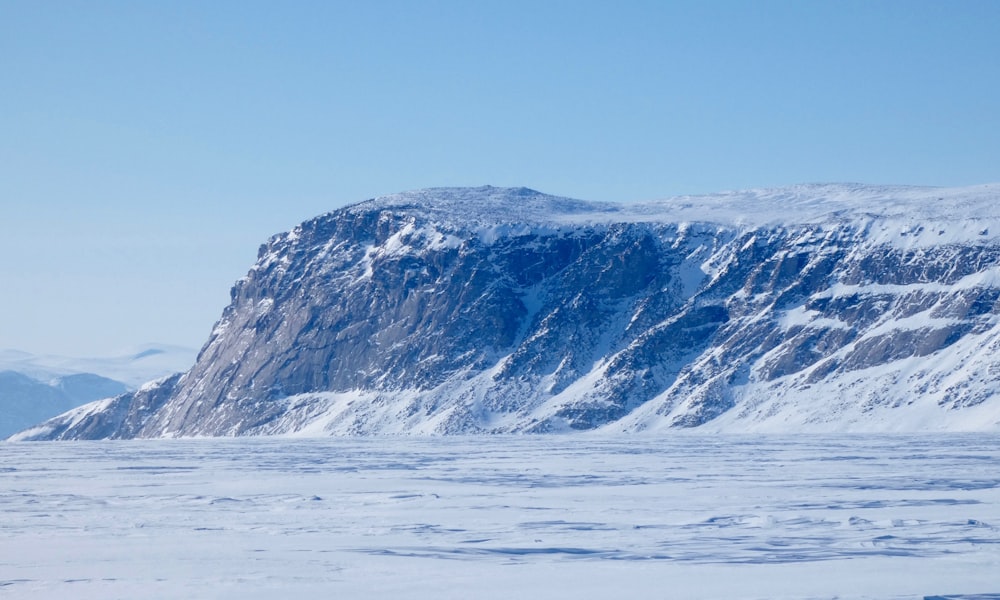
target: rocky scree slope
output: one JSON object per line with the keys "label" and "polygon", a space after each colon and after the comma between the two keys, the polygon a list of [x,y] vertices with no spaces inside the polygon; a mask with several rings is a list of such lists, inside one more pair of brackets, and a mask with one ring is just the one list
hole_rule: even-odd
{"label": "rocky scree slope", "polygon": [[446,434],[590,430],[637,431],[678,428],[732,431],[939,430],[1000,430],[1000,185],[950,189],[843,185],[815,185],[672,199],[642,204],[600,204],[548,196],[531,190],[491,188],[423,190],[370,200],[315,218],[265,243],[190,371],[123,395],[79,408],[21,434],[15,439],[52,439],[256,435]]}

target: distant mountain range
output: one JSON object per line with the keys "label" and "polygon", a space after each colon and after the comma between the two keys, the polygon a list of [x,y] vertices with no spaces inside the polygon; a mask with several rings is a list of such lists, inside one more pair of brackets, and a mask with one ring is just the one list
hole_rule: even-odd
{"label": "distant mountain range", "polygon": [[948,189],[852,185],[806,185],[676,198],[641,204],[596,203],[556,197],[522,188],[448,188],[424,190],[377,198],[322,215],[268,241],[247,276],[240,281],[193,368],[185,373],[79,408],[19,435],[18,440],[187,436],[526,433],[592,430],[632,432],[698,428],[705,431],[859,431],[1000,430],[1000,185]]}
{"label": "distant mountain range", "polygon": [[116,357],[83,359],[55,356],[40,356],[14,350],[0,350],[0,439],[78,406],[97,400],[116,396],[135,389],[145,382],[188,369],[194,362],[196,351],[182,347],[166,345],[146,345]]}

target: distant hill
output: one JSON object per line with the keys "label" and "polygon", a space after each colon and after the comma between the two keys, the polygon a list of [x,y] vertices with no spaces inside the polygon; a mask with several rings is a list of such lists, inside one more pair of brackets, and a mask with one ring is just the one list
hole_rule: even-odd
{"label": "distant hill", "polygon": [[148,345],[119,356],[108,358],[89,358],[85,359],[54,356],[38,356],[15,350],[0,351],[0,439],[76,407],[96,400],[113,397],[135,389],[144,383],[173,373],[187,370],[193,364],[196,351],[176,346]]}
{"label": "distant hill", "polygon": [[41,381],[68,375],[88,373],[121,382],[134,389],[149,381],[171,374],[188,370],[195,362],[198,350],[181,346],[162,344],[145,344],[108,357],[90,357],[84,358],[53,355],[37,355],[15,350],[0,350],[0,369],[22,373]]}
{"label": "distant hill", "polygon": [[79,374],[60,377],[48,383],[38,381],[23,374],[11,371],[1,371],[0,376],[0,439],[78,406],[100,399],[119,395],[129,390],[126,384],[92,374]]}

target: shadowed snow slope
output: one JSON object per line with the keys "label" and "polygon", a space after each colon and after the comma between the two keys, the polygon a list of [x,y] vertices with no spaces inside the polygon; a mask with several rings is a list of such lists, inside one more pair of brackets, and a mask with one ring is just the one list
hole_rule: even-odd
{"label": "shadowed snow slope", "polygon": [[618,431],[698,427],[717,431],[1000,430],[1000,185],[952,189],[847,185],[808,185],[629,204],[593,203],[549,196],[523,188],[430,189],[374,199],[320,216],[266,242],[248,275],[234,286],[231,300],[190,372],[113,400],[85,407],[19,435],[19,439],[303,434],[552,432],[601,428]]}

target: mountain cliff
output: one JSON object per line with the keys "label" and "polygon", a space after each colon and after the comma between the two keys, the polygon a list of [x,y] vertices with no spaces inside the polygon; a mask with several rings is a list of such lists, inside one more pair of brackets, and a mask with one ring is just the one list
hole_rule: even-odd
{"label": "mountain cliff", "polygon": [[20,435],[17,439],[45,439],[302,434],[333,434],[550,432],[599,429],[632,432],[673,428],[737,431],[1000,429],[1000,185],[952,189],[845,185],[813,185],[677,198],[641,204],[594,203],[549,196],[525,188],[430,189],[373,199],[320,216],[266,242],[248,275],[233,286],[232,298],[191,370],[133,392],[76,409]]}

